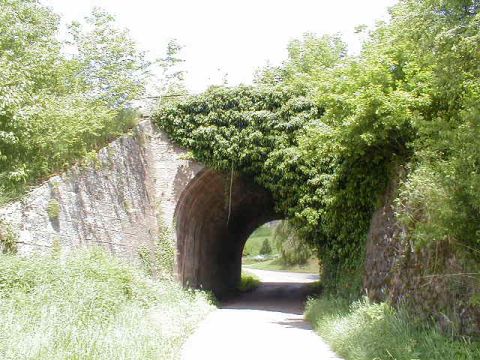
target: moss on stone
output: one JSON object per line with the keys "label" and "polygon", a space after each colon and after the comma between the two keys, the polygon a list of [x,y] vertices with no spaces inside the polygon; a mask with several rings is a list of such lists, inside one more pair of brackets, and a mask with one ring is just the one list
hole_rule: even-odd
{"label": "moss on stone", "polygon": [[50,220],[57,220],[59,217],[61,209],[59,202],[55,199],[51,199],[48,204],[47,209],[47,213]]}
{"label": "moss on stone", "polygon": [[11,225],[4,221],[0,219],[0,248],[3,254],[15,254],[17,251],[17,242],[18,238],[11,226]]}

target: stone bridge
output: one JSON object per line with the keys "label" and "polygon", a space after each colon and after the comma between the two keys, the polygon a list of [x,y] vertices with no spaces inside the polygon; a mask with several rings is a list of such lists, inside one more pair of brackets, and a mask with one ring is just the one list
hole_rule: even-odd
{"label": "stone bridge", "polygon": [[25,255],[50,252],[52,247],[59,246],[66,251],[74,248],[95,245],[104,247],[116,255],[138,261],[140,250],[152,249],[160,234],[170,230],[177,248],[176,271],[179,280],[185,285],[212,290],[219,295],[236,286],[240,278],[242,250],[249,235],[259,226],[276,218],[271,197],[267,191],[253,183],[252,179],[230,174],[220,173],[188,159],[188,153],[171,143],[164,133],[154,128],[149,120],[144,120],[133,130],[132,134],[123,136],[99,151],[98,155],[87,163],[75,165],[69,171],[53,177],[27,194],[22,200],[10,204],[0,209],[1,226],[10,228],[16,233],[18,252]]}

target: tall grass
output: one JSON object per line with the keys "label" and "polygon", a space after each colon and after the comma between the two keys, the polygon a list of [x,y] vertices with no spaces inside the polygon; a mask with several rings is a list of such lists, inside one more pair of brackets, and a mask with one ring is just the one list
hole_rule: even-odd
{"label": "tall grass", "polygon": [[45,257],[20,258],[12,255],[0,255],[0,359],[176,359],[185,338],[212,307],[206,296],[201,292],[185,291],[172,281],[155,282],[133,266],[116,259],[99,249],[79,251],[63,260],[49,256]]}
{"label": "tall grass", "polygon": [[414,327],[412,319],[409,315],[401,311],[397,311],[385,303],[374,304],[365,299],[350,304],[343,300],[327,297],[322,297],[318,299],[311,299],[307,302],[306,311],[306,318],[311,322],[315,329],[332,347],[338,354],[348,360],[411,360],[415,359],[436,360],[469,360],[480,359],[480,343],[471,341],[466,338],[455,338],[443,335],[436,329],[427,325]]}

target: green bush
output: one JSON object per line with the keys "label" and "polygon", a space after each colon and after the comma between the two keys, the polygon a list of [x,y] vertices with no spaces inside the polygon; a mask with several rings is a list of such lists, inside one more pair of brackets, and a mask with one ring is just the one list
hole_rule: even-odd
{"label": "green bush", "polygon": [[263,255],[269,255],[276,256],[276,249],[272,248],[271,244],[272,238],[273,228],[267,225],[263,225],[258,228],[250,235],[245,244],[243,251],[243,257],[262,255],[261,250],[266,240],[270,243],[266,246],[270,245],[271,251],[267,254]]}
{"label": "green bush", "polygon": [[262,245],[259,252],[260,255],[270,255],[272,252],[272,247],[271,247],[269,239],[265,238],[262,243]]}
{"label": "green bush", "polygon": [[258,287],[259,286],[261,282],[260,281],[255,275],[242,273],[241,278],[240,284],[238,285],[237,290],[241,292],[246,292],[251,291]]}
{"label": "green bush", "polygon": [[133,267],[99,249],[78,251],[63,258],[44,256],[21,258],[9,255],[0,255],[0,316],[2,323],[0,330],[0,359],[63,359],[70,358],[93,359],[169,359],[177,358],[186,334],[192,332],[198,321],[212,308],[205,295],[199,292],[182,290],[180,286],[172,281],[155,282]]}
{"label": "green bush", "polygon": [[365,299],[350,303],[345,300],[331,297],[322,297],[317,299],[311,299],[307,302],[306,311],[306,317],[312,324],[315,329],[332,347],[334,351],[347,360],[395,359],[400,360],[422,359],[437,360],[452,359],[473,360],[480,358],[480,343],[467,338],[456,338],[443,335],[436,329],[425,324],[413,325],[415,321],[404,311],[394,309],[386,303],[374,304]]}
{"label": "green bush", "polygon": [[297,235],[294,228],[286,221],[282,221],[276,226],[274,233],[274,241],[284,264],[288,266],[303,265],[314,255],[310,245]]}
{"label": "green bush", "polygon": [[18,239],[16,234],[12,228],[10,224],[0,219],[0,248],[2,253],[7,254],[15,254],[17,251],[17,241]]}
{"label": "green bush", "polygon": [[155,243],[148,247],[144,246],[139,247],[138,253],[144,269],[149,275],[157,279],[168,279],[172,280],[174,278],[175,256],[175,241],[169,226],[165,225],[161,217],[158,218],[159,224],[159,235]]}
{"label": "green bush", "polygon": [[57,220],[59,217],[61,210],[61,208],[59,202],[55,199],[51,199],[48,203],[47,209],[47,213],[50,220]]}
{"label": "green bush", "polygon": [[126,31],[116,27],[113,17],[98,9],[85,19],[85,24],[76,22],[71,25],[68,45],[73,55],[67,57],[62,49],[65,44],[57,39],[60,24],[59,17],[48,7],[35,0],[10,0],[0,2],[0,72],[2,76],[0,97],[0,201],[5,202],[20,195],[28,188],[56,172],[61,171],[126,131],[137,121],[138,115],[131,105],[133,99],[137,99],[144,91],[148,64]]}

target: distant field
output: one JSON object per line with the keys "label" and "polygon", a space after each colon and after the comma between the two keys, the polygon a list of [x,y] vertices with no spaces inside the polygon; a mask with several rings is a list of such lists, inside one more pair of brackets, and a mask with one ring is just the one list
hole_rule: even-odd
{"label": "distant field", "polygon": [[273,242],[273,234],[274,228],[270,227],[264,225],[258,228],[248,239],[244,248],[244,255],[253,256],[259,255],[263,243],[266,238],[269,242],[272,249],[272,255],[279,254]]}
{"label": "distant field", "polygon": [[[319,268],[318,259],[312,257],[305,265],[286,265],[282,260],[273,240],[274,237],[275,227],[264,225],[254,231],[247,241],[244,248],[242,260],[242,265],[250,268],[262,270],[285,271],[312,273],[319,273]],[[265,240],[269,241],[272,250],[271,254],[267,255],[265,259],[259,259],[260,250]]]}
{"label": "distant field", "polygon": [[[298,265],[290,266],[285,264],[279,257],[280,256],[278,250],[275,245],[273,240],[275,227],[267,226],[265,225],[258,228],[248,239],[244,248],[242,261],[242,265],[247,266],[251,268],[263,270],[286,271],[312,273],[319,273],[318,259],[312,258],[304,265]],[[260,255],[260,250],[265,240],[269,241],[272,250],[271,254],[267,255],[265,260],[259,260],[257,255]]]}

